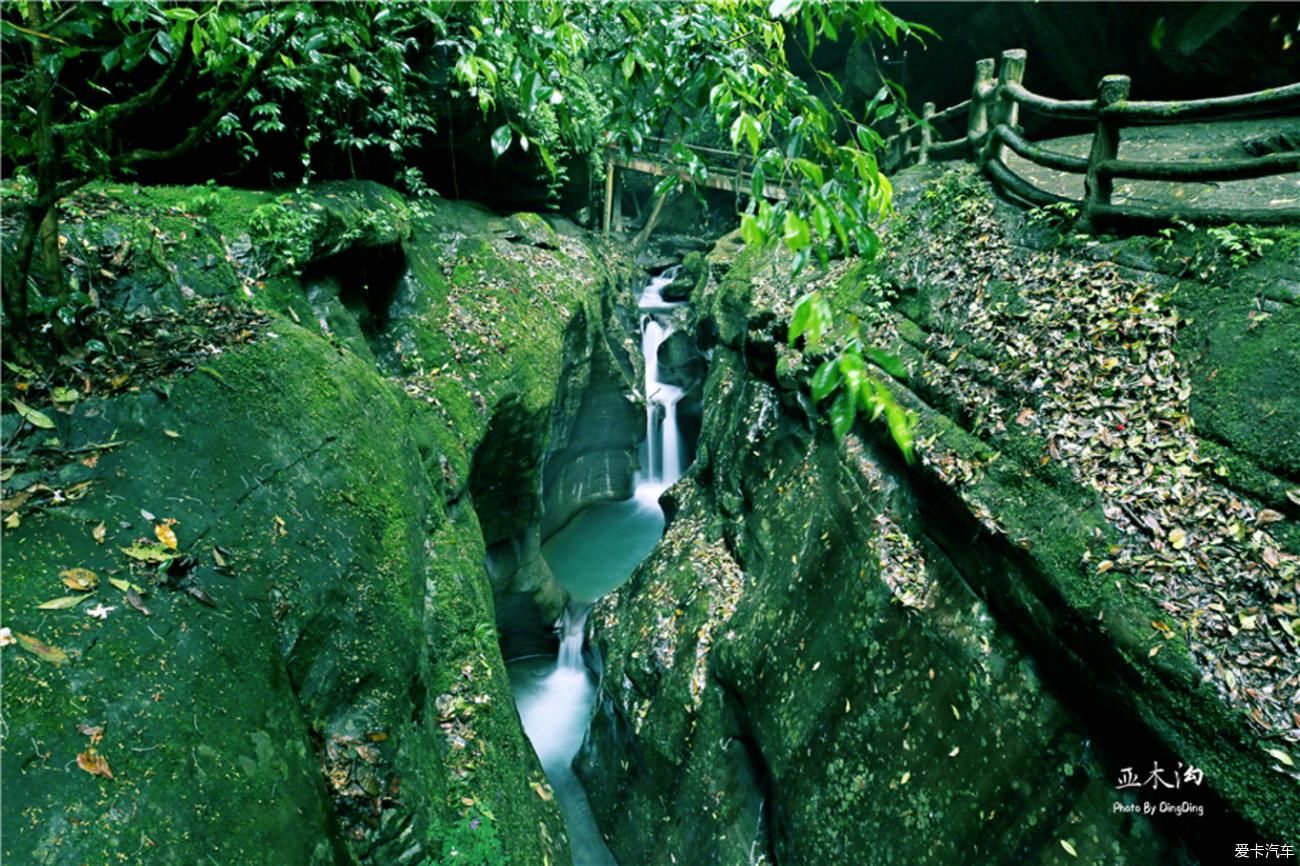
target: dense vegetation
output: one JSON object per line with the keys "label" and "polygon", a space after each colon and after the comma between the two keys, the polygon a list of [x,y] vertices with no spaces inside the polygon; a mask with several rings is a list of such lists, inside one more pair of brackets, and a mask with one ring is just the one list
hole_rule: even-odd
{"label": "dense vegetation", "polygon": [[[4,114],[7,174],[20,182],[25,223],[6,286],[5,310],[15,324],[26,318],[29,304],[42,314],[58,311],[58,325],[72,327],[81,298],[69,293],[58,268],[56,202],[96,178],[131,178],[153,163],[179,160],[209,139],[226,140],[247,160],[275,161],[274,179],[289,185],[329,176],[366,175],[424,195],[421,149],[452,101],[471,101],[492,126],[491,149],[499,156],[515,148],[534,157],[551,185],[563,185],[572,160],[611,145],[636,150],[652,135],[699,141],[726,140],[749,151],[757,166],[755,182],[794,175],[806,181],[805,193],[794,208],[758,206],[752,232],[782,236],[797,250],[814,241],[862,251],[876,244],[866,217],[888,203],[888,189],[871,154],[877,135],[817,98],[790,69],[786,47],[845,37],[898,39],[908,27],[875,3],[736,5],[497,3],[193,4],[152,2],[124,4],[8,4],[4,11]],[[673,153],[696,178],[706,170],[693,154],[679,147]],[[28,271],[39,246],[39,277],[29,303]]]}
{"label": "dense vegetation", "polygon": [[[416,197],[434,193],[425,180],[428,140],[452,106],[468,102],[480,112],[492,153],[534,160],[538,183],[562,190],[574,166],[587,167],[609,147],[638,151],[653,137],[676,141],[669,154],[693,182],[705,179],[707,169],[686,141],[739,148],[752,162],[755,191],[770,181],[799,182],[791,202],[768,203],[757,193],[742,220],[747,242],[781,241],[793,251],[796,271],[815,253],[823,259],[836,250],[871,255],[879,244],[869,222],[890,204],[890,188],[874,157],[881,137],[857,117],[882,119],[897,110],[890,87],[882,87],[865,111],[814,96],[835,83],[828,75],[812,86],[792,71],[788,50],[808,53],[820,40],[899,40],[916,30],[875,3],[670,4],[458,3],[153,3],[125,4],[10,3],[3,11],[5,167],[21,220],[15,248],[5,257],[4,312],[20,343],[32,314],[65,346],[84,336],[98,298],[65,274],[60,252],[57,202],[93,180],[137,178],[159,164],[177,163],[216,140],[246,163],[265,162],[272,182],[288,186],[334,177],[367,177],[396,185]],[[850,353],[833,366],[843,374],[822,380],[832,389],[842,382],[837,428],[859,407],[879,413],[876,392],[860,377],[861,357],[850,341]],[[686,183],[674,176],[655,189],[661,196]]]}

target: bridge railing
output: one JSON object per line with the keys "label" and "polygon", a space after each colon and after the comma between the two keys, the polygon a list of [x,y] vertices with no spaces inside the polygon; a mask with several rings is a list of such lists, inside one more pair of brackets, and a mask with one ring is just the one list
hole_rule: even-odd
{"label": "bridge railing", "polygon": [[[1086,226],[1123,221],[1168,222],[1175,218],[1204,223],[1254,222],[1263,223],[1300,222],[1300,207],[1195,207],[1174,202],[1143,204],[1113,202],[1115,178],[1172,182],[1223,182],[1300,172],[1300,152],[1276,153],[1250,158],[1133,160],[1119,158],[1122,129],[1134,127],[1264,116],[1294,117],[1300,106],[1300,83],[1240,95],[1188,101],[1129,101],[1130,77],[1110,74],[1100,80],[1096,99],[1058,100],[1034,93],[1023,86],[1027,52],[1018,49],[1003,52],[995,74],[994,59],[982,59],[976,62],[971,98],[939,112],[931,102],[924,105],[919,122],[900,117],[898,134],[886,140],[888,171],[939,160],[964,158],[974,161],[1001,190],[1036,207],[1064,201],[1077,206]],[[1057,120],[1087,121],[1095,125],[1087,158],[1047,148],[1026,138],[1018,122],[1021,110]],[[1084,176],[1084,197],[1075,199],[1043,189],[1008,165],[1009,151],[1038,166]],[[965,118],[965,132],[947,140],[935,140],[935,132]]]}

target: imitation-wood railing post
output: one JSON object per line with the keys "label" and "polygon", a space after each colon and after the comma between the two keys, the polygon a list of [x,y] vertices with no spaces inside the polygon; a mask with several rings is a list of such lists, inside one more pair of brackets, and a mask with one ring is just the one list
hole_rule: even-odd
{"label": "imitation-wood railing post", "polygon": [[1109,113],[1107,109],[1128,99],[1132,80],[1126,75],[1107,75],[1098,83],[1098,95],[1096,103],[1097,123],[1090,150],[1085,180],[1084,219],[1090,225],[1094,225],[1093,212],[1096,205],[1110,205],[1113,188],[1113,178],[1102,169],[1104,163],[1117,157],[1120,137],[1121,122],[1119,118]]}
{"label": "imitation-wood railing post", "polygon": [[995,62],[992,58],[985,58],[977,61],[975,65],[975,75],[968,112],[968,122],[967,137],[969,158],[979,164],[982,151],[983,137],[987,134],[989,127],[989,107],[994,87],[993,83]]}
{"label": "imitation-wood railing post", "polygon": [[[613,209],[612,229],[617,233],[622,234],[624,229],[623,212],[623,194],[626,178],[625,173],[621,175],[616,175],[613,186]],[[640,209],[638,204],[638,214]]]}
{"label": "imitation-wood railing post", "polygon": [[607,159],[602,230],[604,235],[609,235],[611,227],[614,180],[615,168],[612,157],[607,154]]}
{"label": "imitation-wood railing post", "polygon": [[[1018,122],[1018,105],[1005,86],[1011,83],[1021,84],[1023,80],[1027,55],[1024,49],[1011,49],[1003,52],[998,72],[998,85],[992,125],[993,129],[1002,124],[1014,129]],[[990,138],[993,146],[990,157],[1005,165],[1008,148],[1003,144]]]}
{"label": "imitation-wood railing post", "polygon": [[897,120],[898,132],[897,139],[898,145],[898,165],[900,169],[908,166],[911,152],[910,137],[910,122],[906,114],[900,113]]}
{"label": "imitation-wood railing post", "polygon": [[741,210],[742,181],[744,168],[744,157],[739,157],[736,163],[734,185],[734,209],[735,213],[739,214]]}
{"label": "imitation-wood railing post", "polygon": [[923,104],[922,115],[922,124],[920,132],[920,143],[917,164],[927,164],[929,157],[929,152],[932,142],[932,127],[931,122],[936,110],[934,102],[927,102]]}

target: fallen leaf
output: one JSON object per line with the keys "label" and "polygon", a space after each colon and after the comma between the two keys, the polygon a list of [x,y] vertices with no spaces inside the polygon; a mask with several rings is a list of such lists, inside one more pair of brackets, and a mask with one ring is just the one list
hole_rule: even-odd
{"label": "fallen leaf", "polygon": [[900,779],[900,784],[907,784],[910,778],[910,771],[904,773]]}
{"label": "fallen leaf", "polygon": [[13,399],[11,403],[21,416],[36,427],[44,429],[54,429],[56,425],[48,416],[28,406],[20,401]]}
{"label": "fallen leaf", "polygon": [[1114,567],[1114,562],[1110,560],[1103,560],[1097,565],[1097,574],[1103,574],[1110,570]]}
{"label": "fallen leaf", "polygon": [[143,590],[138,586],[125,580],[117,578],[109,578],[109,583],[123,592],[127,592],[133,590],[140,594]]}
{"label": "fallen leaf", "polygon": [[82,734],[90,738],[91,745],[97,745],[102,739],[104,729],[103,726],[93,726],[85,722],[77,724],[77,731]]}
{"label": "fallen leaf", "polygon": [[5,518],[3,524],[7,528],[12,529],[18,527],[21,521],[20,515],[15,511]]}
{"label": "fallen leaf", "polygon": [[1287,766],[1294,766],[1294,761],[1288,753],[1279,749],[1266,749],[1267,753],[1272,757],[1281,763]]}
{"label": "fallen leaf", "polygon": [[1162,645],[1158,644],[1150,649],[1148,653],[1148,657],[1154,657],[1161,649]]}
{"label": "fallen leaf", "polygon": [[1186,548],[1187,539],[1185,531],[1181,529],[1175,529],[1170,532],[1168,537],[1171,545],[1175,550],[1180,550]]}
{"label": "fallen leaf", "polygon": [[140,594],[133,589],[126,590],[126,598],[129,605],[136,610],[146,616],[150,616],[152,611],[145,605]]}
{"label": "fallen leaf", "polygon": [[948,754],[949,757],[956,757],[960,751],[960,747],[955,746]]}
{"label": "fallen leaf", "polygon": [[67,654],[58,648],[52,647],[33,637],[19,633],[14,633],[14,637],[16,637],[23,649],[56,666],[60,665],[68,660]]}
{"label": "fallen leaf", "polygon": [[95,572],[84,568],[73,568],[60,572],[60,576],[64,584],[74,591],[87,592],[95,588],[98,584],[98,577]]}
{"label": "fallen leaf", "polygon": [[181,438],[181,434],[174,430],[164,428],[163,433],[170,438]]}
{"label": "fallen leaf", "polygon": [[196,369],[207,374],[228,387],[230,387],[223,375],[215,369],[209,366],[203,365],[198,365]]}
{"label": "fallen leaf", "polygon": [[78,766],[87,773],[113,779],[113,775],[105,758],[92,749],[78,754],[76,760]]}
{"label": "fallen leaf", "polygon": [[155,535],[162,544],[162,545],[171,550],[178,550],[178,540],[175,531],[171,528],[173,521],[165,521],[165,522],[155,525],[154,530]]}
{"label": "fallen leaf", "polygon": [[1059,842],[1062,848],[1073,857],[1078,857],[1077,852],[1073,845],[1068,840],[1062,839]]}
{"label": "fallen leaf", "polygon": [[61,386],[62,387],[56,387],[51,390],[51,399],[56,403],[72,403],[77,401],[80,395],[75,389]]}
{"label": "fallen leaf", "polygon": [[55,610],[66,609],[74,607],[87,599],[86,595],[76,595],[72,596],[66,596],[53,599],[43,602],[37,605],[38,609],[49,610]]}
{"label": "fallen leaf", "polygon": [[121,552],[134,559],[145,562],[160,563],[169,561],[176,558],[177,554],[171,552],[161,544],[144,544],[138,542],[129,548],[120,548]]}
{"label": "fallen leaf", "polygon": [[102,544],[104,543],[106,535],[106,527],[104,522],[100,522],[92,531],[92,536],[97,543]]}
{"label": "fallen leaf", "polygon": [[1260,510],[1256,515],[1256,521],[1258,524],[1265,525],[1283,520],[1284,516],[1276,510],[1266,508]]}
{"label": "fallen leaf", "polygon": [[14,512],[24,504],[32,495],[32,490],[25,490],[15,493],[13,496],[0,500],[0,511],[7,513]]}
{"label": "fallen leaf", "polygon": [[213,608],[217,608],[218,604],[212,597],[199,587],[191,585],[185,588],[186,592],[200,603]]}

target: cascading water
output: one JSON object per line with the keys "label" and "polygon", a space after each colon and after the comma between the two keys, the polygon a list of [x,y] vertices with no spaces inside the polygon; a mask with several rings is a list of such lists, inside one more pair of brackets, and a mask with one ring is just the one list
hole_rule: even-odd
{"label": "cascading water", "polygon": [[658,348],[674,331],[666,316],[678,305],[664,300],[661,293],[677,274],[674,267],[650,280],[639,298],[646,378],[647,430],[645,457],[633,499],[586,508],[545,543],[542,552],[553,574],[572,599],[556,626],[561,643],[557,658],[526,659],[510,663],[510,672],[515,699],[526,732],[553,788],[567,826],[576,866],[610,866],[615,863],[596,826],[586,795],[571,768],[589,724],[595,684],[583,658],[585,620],[598,598],[622,584],[654,546],[663,531],[664,522],[658,496],[681,476],[684,449],[677,423],[677,407],[684,389],[659,380]]}
{"label": "cascading water", "polygon": [[660,321],[679,304],[664,301],[661,290],[677,276],[678,268],[673,267],[650,280],[639,298],[642,332],[642,347],[645,370],[645,392],[647,407],[647,430],[645,459],[637,487],[637,499],[651,499],[657,508],[658,495],[681,476],[683,447],[677,420],[677,407],[684,394],[682,387],[660,380],[658,357],[659,348],[675,331],[670,321]]}

